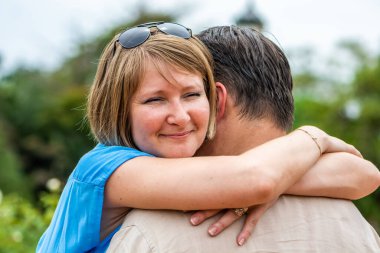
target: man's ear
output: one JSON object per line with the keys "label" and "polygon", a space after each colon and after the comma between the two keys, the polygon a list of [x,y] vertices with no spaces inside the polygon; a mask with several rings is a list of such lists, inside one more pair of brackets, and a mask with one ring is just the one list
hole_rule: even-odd
{"label": "man's ear", "polygon": [[216,82],[217,100],[217,120],[219,120],[224,116],[226,107],[227,95],[227,91],[225,87],[222,83],[218,82]]}

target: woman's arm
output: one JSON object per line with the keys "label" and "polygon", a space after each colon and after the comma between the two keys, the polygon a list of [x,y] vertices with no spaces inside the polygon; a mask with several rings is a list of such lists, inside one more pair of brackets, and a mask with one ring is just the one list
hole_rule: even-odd
{"label": "woman's arm", "polygon": [[[372,163],[356,155],[340,152],[333,153],[324,153],[313,167],[303,175],[300,180],[284,192],[288,194],[310,196],[318,196],[351,199],[359,199],[375,191],[380,186],[380,172]],[[237,242],[243,242],[247,240],[258,221],[261,217],[272,204],[271,202],[254,206],[250,208],[247,214],[242,231],[238,234]],[[209,227],[208,231],[210,235],[214,236],[220,233],[241,217],[239,217],[234,214],[233,210],[229,210]],[[193,214],[191,218],[191,224],[197,225],[220,212],[222,210],[202,210]]]}
{"label": "woman's arm", "polygon": [[376,166],[366,160],[348,153],[336,152],[338,153],[332,153],[324,154],[317,162],[303,177],[287,190],[286,189],[285,194],[312,196],[318,196],[338,198],[349,199],[353,200],[361,198],[368,195],[377,189],[380,184],[380,173]]}
{"label": "woman's arm", "polygon": [[[282,193],[302,177],[305,173],[316,161],[320,157],[320,153],[314,141],[306,134],[301,131],[295,131],[288,135],[266,143],[239,156],[202,157],[175,159],[168,159],[145,157],[139,157],[125,163],[116,170],[107,182],[105,193],[104,208],[123,207],[129,207],[151,209],[170,209],[183,210],[227,208],[250,206],[267,202]],[[322,152],[345,151],[355,152],[352,147],[314,127],[302,127],[316,137]]]}

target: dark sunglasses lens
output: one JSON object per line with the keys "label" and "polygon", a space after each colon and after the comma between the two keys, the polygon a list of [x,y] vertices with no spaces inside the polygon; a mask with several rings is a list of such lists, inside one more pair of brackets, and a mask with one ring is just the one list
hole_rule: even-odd
{"label": "dark sunglasses lens", "polygon": [[150,36],[150,32],[149,28],[145,27],[136,27],[125,31],[121,34],[119,38],[119,42],[123,47],[128,49],[133,48],[140,45],[146,41],[149,37]]}
{"label": "dark sunglasses lens", "polygon": [[157,25],[157,28],[161,31],[167,34],[168,34],[183,38],[188,39],[191,37],[191,34],[189,30],[188,30],[184,27],[180,25],[172,23],[165,23],[163,24]]}

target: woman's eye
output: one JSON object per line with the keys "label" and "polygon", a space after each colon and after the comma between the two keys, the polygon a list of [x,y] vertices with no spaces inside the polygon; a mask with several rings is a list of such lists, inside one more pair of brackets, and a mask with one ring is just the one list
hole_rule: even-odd
{"label": "woman's eye", "polygon": [[185,94],[186,99],[188,97],[200,97],[201,95],[201,93],[197,92],[193,92]]}
{"label": "woman's eye", "polygon": [[157,102],[163,101],[163,98],[157,97],[152,97],[154,98],[150,98],[144,101],[144,104],[152,103]]}

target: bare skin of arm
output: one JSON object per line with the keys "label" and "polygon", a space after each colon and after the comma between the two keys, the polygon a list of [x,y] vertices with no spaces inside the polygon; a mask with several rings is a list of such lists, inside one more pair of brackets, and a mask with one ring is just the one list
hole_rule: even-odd
{"label": "bare skin of arm", "polygon": [[188,210],[198,210],[232,208],[262,204],[271,201],[297,182],[320,157],[319,145],[322,152],[338,152],[336,151],[359,153],[355,148],[336,138],[330,136],[318,128],[308,126],[304,126],[312,135],[318,138],[318,145],[311,139],[309,135],[301,131],[295,131],[285,136],[271,141],[237,156],[201,157],[170,159],[146,157],[139,157],[128,161],[119,167],[110,177],[106,184],[104,198],[101,223],[101,238],[107,236],[111,230],[117,227],[122,221],[126,212],[130,208]]}
{"label": "bare skin of arm", "polygon": [[338,153],[332,153],[324,154],[318,161],[303,177],[287,190],[286,189],[285,194],[312,196],[319,196],[354,200],[359,199],[368,195],[375,191],[380,186],[380,173],[374,164],[366,160],[348,153],[336,152]]}
{"label": "bare skin of arm", "polygon": [[[310,170],[298,181],[295,184],[285,191],[285,194],[339,198],[353,200],[365,197],[377,189],[380,185],[380,172],[372,163],[358,156],[347,153],[337,152],[324,154]],[[247,240],[258,221],[268,208],[275,203],[276,197],[275,200],[261,205],[252,206],[249,211],[242,230],[237,237],[237,242],[240,246]],[[209,233],[214,236],[220,233],[240,217],[236,216],[230,209],[218,220],[209,227]],[[222,210],[208,210],[196,212],[191,218],[192,225],[197,225],[201,223],[206,219],[213,216]]]}
{"label": "bare skin of arm", "polygon": [[[127,162],[117,169],[107,182],[105,193],[104,212],[109,208],[127,207],[153,209],[195,210],[225,208],[230,208],[255,205],[265,203],[282,193],[301,178],[320,156],[318,149],[310,137],[301,131],[295,131],[288,135],[266,143],[238,156],[202,157],[175,159],[166,159],[146,157],[138,157]],[[322,130],[312,127],[305,128],[318,138],[319,143],[323,152],[346,151],[356,152],[352,146],[326,134]]]}

